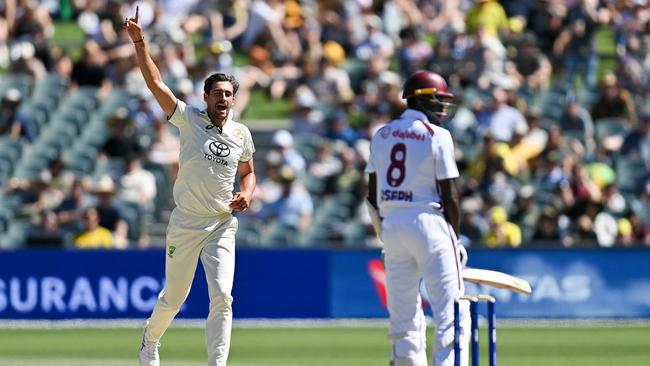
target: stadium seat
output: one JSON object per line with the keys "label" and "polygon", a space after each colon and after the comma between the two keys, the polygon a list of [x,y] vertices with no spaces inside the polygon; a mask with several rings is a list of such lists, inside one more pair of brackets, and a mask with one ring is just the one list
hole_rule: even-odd
{"label": "stadium seat", "polygon": [[61,100],[52,97],[48,95],[38,94],[31,97],[27,102],[31,104],[42,106],[48,113],[51,113],[57,109],[60,105]]}
{"label": "stadium seat", "polygon": [[20,111],[33,121],[39,128],[39,130],[48,122],[51,109],[49,109],[47,105],[33,100],[23,103],[20,107]]}
{"label": "stadium seat", "polygon": [[170,203],[172,196],[172,187],[170,181],[169,175],[165,166],[147,161],[143,166],[144,169],[154,174],[156,181],[156,196],[154,200],[154,217],[159,219],[162,212]]}
{"label": "stadium seat", "polygon": [[314,215],[314,225],[319,225],[325,227],[327,227],[336,222],[344,221],[350,217],[350,208],[339,199],[335,197],[323,197],[319,205],[316,209]]}
{"label": "stadium seat", "polygon": [[364,224],[358,221],[354,220],[347,223],[344,230],[343,235],[343,244],[347,247],[362,247],[365,245],[366,241],[370,234],[368,230]]}
{"label": "stadium seat", "polygon": [[331,230],[327,228],[316,225],[311,225],[307,231],[299,236],[293,238],[293,240],[301,247],[322,247],[327,246],[330,240]]}
{"label": "stadium seat", "polygon": [[475,100],[488,101],[490,98],[490,94],[487,92],[478,88],[478,87],[467,85],[463,90],[463,104],[468,107],[472,107],[471,106]]}
{"label": "stadium seat", "polygon": [[3,158],[2,153],[0,150],[0,180],[4,185],[4,183],[11,175],[13,171],[14,167],[13,163],[10,160]]}
{"label": "stadium seat", "polygon": [[311,134],[301,133],[294,136],[294,147],[299,154],[305,159],[305,163],[308,165],[318,159],[318,150],[323,143],[323,139],[319,135]]}
{"label": "stadium seat", "polygon": [[57,116],[52,117],[64,121],[69,124],[74,125],[77,130],[77,134],[80,134],[87,123],[88,123],[89,115],[92,111],[92,110],[87,111],[84,109],[69,106],[65,106],[58,109],[56,115]]}
{"label": "stadium seat", "polygon": [[628,124],[625,120],[617,118],[599,118],[594,121],[595,129],[595,136],[597,141],[601,141],[605,137],[617,135],[625,135],[628,130]]}
{"label": "stadium seat", "polygon": [[247,217],[239,217],[239,225],[238,230],[236,234],[236,242],[238,247],[242,246],[245,247],[255,247],[260,246],[260,239],[261,235],[259,226],[255,220]]}
{"label": "stadium seat", "polygon": [[260,234],[257,232],[246,230],[239,229],[236,234],[236,239],[237,247],[260,247]]}
{"label": "stadium seat", "polygon": [[15,140],[7,136],[2,136],[0,139],[0,150],[6,153],[10,157],[12,161],[16,161],[21,155],[23,150],[23,146],[20,141]]}
{"label": "stadium seat", "polygon": [[109,158],[103,161],[96,163],[94,171],[92,175],[98,179],[104,175],[108,175],[115,179],[119,178],[123,174],[124,170],[124,161],[119,158]]}
{"label": "stadium seat", "polygon": [[60,119],[56,119],[51,122],[48,128],[53,135],[62,137],[66,139],[73,139],[77,137],[77,127],[74,125],[64,120]]}
{"label": "stadium seat", "polygon": [[127,222],[128,228],[128,238],[130,242],[131,246],[137,245],[138,241],[141,237],[143,224],[144,214],[140,208],[138,204],[124,201],[116,200],[114,204],[124,217]]}
{"label": "stadium seat", "polygon": [[260,241],[260,245],[266,247],[286,247],[295,245],[296,239],[298,236],[295,226],[284,223],[277,220],[270,223],[268,227],[261,233]]}
{"label": "stadium seat", "polygon": [[325,179],[306,174],[302,176],[301,175],[300,180],[305,188],[310,194],[313,197],[320,197],[323,193],[326,187],[326,181]]}
{"label": "stadium seat", "polygon": [[577,94],[578,99],[583,107],[590,111],[591,108],[600,96],[600,92],[598,90],[594,90],[584,87],[579,90]]}
{"label": "stadium seat", "polygon": [[581,142],[583,146],[586,144],[585,132],[581,130],[564,130],[563,129],[562,134],[565,138],[566,139],[573,139],[577,140]]}
{"label": "stadium seat", "polygon": [[10,223],[7,231],[0,240],[0,249],[17,249],[23,247],[25,243],[27,232],[30,226],[29,221],[25,220],[19,220],[14,219]]}
{"label": "stadium seat", "polygon": [[45,145],[50,148],[54,149],[59,153],[65,148],[63,147],[68,147],[72,141],[72,136],[58,134],[52,132],[57,129],[48,127],[44,132],[40,135],[35,144],[36,145]]}
{"label": "stadium seat", "polygon": [[20,91],[23,97],[24,98],[30,95],[30,76],[26,74],[4,74],[0,80],[0,96],[4,94],[8,89],[14,88]]}
{"label": "stadium seat", "polygon": [[12,220],[14,219],[14,210],[10,207],[7,205],[5,205],[3,201],[0,201],[0,233],[6,233]]}

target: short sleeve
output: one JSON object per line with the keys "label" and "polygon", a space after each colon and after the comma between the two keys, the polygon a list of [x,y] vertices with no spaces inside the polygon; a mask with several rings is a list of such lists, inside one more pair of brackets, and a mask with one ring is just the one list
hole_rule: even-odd
{"label": "short sleeve", "polygon": [[441,180],[457,178],[460,176],[456,162],[453,142],[449,131],[441,129],[436,131],[438,138],[438,146],[436,156],[436,180]]}
{"label": "short sleeve", "polygon": [[188,118],[186,114],[188,109],[186,103],[179,99],[177,99],[176,105],[174,110],[172,114],[168,118],[169,122],[170,122],[177,127],[182,127],[187,124]]}
{"label": "short sleeve", "polygon": [[242,162],[246,162],[251,160],[255,151],[254,143],[249,129],[243,126],[242,125],[242,129],[245,135],[242,155],[239,160]]}

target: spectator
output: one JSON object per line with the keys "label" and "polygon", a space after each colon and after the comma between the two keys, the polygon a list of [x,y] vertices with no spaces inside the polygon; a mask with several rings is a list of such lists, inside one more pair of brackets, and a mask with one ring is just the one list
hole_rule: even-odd
{"label": "spectator", "polygon": [[153,210],[152,203],[156,195],[156,180],[154,174],[142,168],[140,157],[136,155],[132,155],[125,158],[125,172],[120,176],[119,187],[119,196],[120,200],[137,204],[143,210],[141,211],[150,213]]}
{"label": "spectator", "polygon": [[81,221],[83,213],[90,205],[89,198],[88,200],[86,183],[81,179],[75,179],[72,185],[70,194],[66,197],[56,209],[58,221],[60,225],[72,231],[78,231]]}
{"label": "spectator", "polygon": [[336,145],[334,142],[326,141],[318,147],[316,160],[310,164],[308,169],[309,175],[317,178],[326,180],[334,177],[341,173],[343,168],[342,159],[335,155],[335,149]]}
{"label": "spectator", "polygon": [[282,193],[281,185],[278,182],[276,178],[281,167],[284,166],[282,156],[278,151],[272,150],[265,156],[265,163],[263,166],[263,173],[261,174],[254,193],[250,209],[245,212],[244,214],[252,216],[259,212],[264,205],[269,204],[279,199]]}
{"label": "spectator", "polygon": [[488,232],[484,239],[485,245],[490,248],[503,247],[510,247],[515,248],[521,246],[522,239],[521,230],[517,224],[507,221],[508,218],[506,210],[500,206],[495,206],[489,210],[489,219],[490,227]]}
{"label": "spectator", "polygon": [[82,58],[74,64],[71,76],[72,84],[78,86],[91,86],[105,89],[104,92],[110,88],[111,84],[107,74],[108,70],[107,66],[108,60],[107,56],[101,48],[95,41],[87,40],[84,44]]}
{"label": "spectator", "polygon": [[325,121],[326,126],[325,137],[332,140],[336,141],[338,140],[343,142],[350,146],[352,146],[358,137],[357,132],[350,126],[349,122],[348,115],[341,110],[336,110],[327,117]]}
{"label": "spectator", "polygon": [[333,193],[343,194],[347,193],[352,195],[354,197],[361,197],[363,188],[364,176],[360,167],[359,160],[360,160],[355,149],[349,146],[343,147],[340,155],[340,159],[342,163],[342,170],[335,176]]}
{"label": "spectator", "polygon": [[96,208],[91,207],[84,210],[83,217],[83,230],[75,235],[73,242],[76,247],[82,249],[95,249],[102,248],[107,249],[113,247],[113,238],[110,230],[100,225],[100,220],[98,212]]}
{"label": "spectator", "polygon": [[19,74],[28,75],[33,80],[41,80],[45,78],[47,74],[47,70],[41,61],[36,56],[36,50],[33,44],[27,41],[20,41],[12,43],[10,51],[11,61],[9,65],[9,74]]}
{"label": "spectator", "polygon": [[147,155],[147,160],[153,163],[162,165],[167,168],[170,181],[175,181],[179,166],[180,140],[176,134],[170,132],[170,125],[167,120],[160,118],[154,118],[154,136]]}
{"label": "spectator", "polygon": [[593,221],[588,215],[584,214],[578,217],[577,220],[573,221],[568,236],[563,241],[563,245],[566,247],[595,247],[597,244],[597,238],[595,233],[593,230]]}
{"label": "spectator", "polygon": [[636,108],[629,92],[621,88],[618,84],[617,77],[612,73],[606,73],[603,77],[601,84],[601,95],[592,108],[591,115],[597,127],[599,119],[610,118],[619,118],[623,120],[622,122],[628,125],[632,125],[636,123]]}
{"label": "spectator", "polygon": [[137,96],[137,102],[129,112],[129,114],[133,120],[135,127],[142,131],[149,131],[154,125],[155,121],[160,115],[164,115],[164,112],[158,108],[154,109],[157,104],[155,103],[150,103],[150,95],[143,92]]}
{"label": "spectator", "polygon": [[103,154],[109,158],[119,158],[121,159],[138,154],[141,150],[141,146],[133,120],[129,115],[127,108],[120,107],[115,112],[107,121],[110,131],[110,135],[101,148]]}
{"label": "spectator", "polygon": [[31,143],[37,138],[37,132],[33,123],[19,108],[22,101],[22,94],[18,89],[12,88],[5,92],[0,103],[0,135],[7,135],[14,139],[22,137],[26,138]]}
{"label": "spectator", "polygon": [[280,184],[281,190],[281,194],[279,198],[273,202],[262,207],[261,211],[256,216],[264,222],[268,222],[272,219],[278,220],[279,222],[303,232],[310,226],[313,213],[313,203],[310,196],[296,180],[296,172],[289,166],[285,165],[280,168],[277,175],[273,178]]}
{"label": "spectator", "polygon": [[419,70],[424,69],[429,59],[432,55],[433,51],[431,47],[427,42],[420,40],[418,28],[410,27],[402,30],[399,35],[402,43],[401,47],[399,51],[400,71],[401,75],[410,75]]}
{"label": "spectator", "polygon": [[621,218],[617,220],[618,229],[617,233],[616,242],[621,244],[624,247],[630,247],[634,245],[634,240],[632,223],[626,218]]}
{"label": "spectator", "polygon": [[510,216],[512,222],[516,223],[522,230],[522,238],[526,241],[532,237],[538,227],[538,223],[542,210],[541,204],[537,203],[537,199],[535,189],[532,185],[525,185],[520,187],[517,193],[517,198],[514,203]]}
{"label": "spectator", "polygon": [[355,48],[355,54],[358,59],[363,61],[367,61],[374,55],[379,55],[380,57],[389,58],[394,54],[394,46],[392,41],[389,36],[383,33],[382,28],[382,22],[378,15],[368,15],[364,17],[364,21],[367,28],[366,38],[360,41]]}
{"label": "spectator", "polygon": [[462,243],[469,246],[473,245],[478,245],[483,239],[489,230],[488,223],[483,217],[480,212],[480,210],[483,205],[483,200],[479,197],[473,197],[464,197],[460,207],[461,211],[460,230],[461,236],[464,236],[467,240]]}
{"label": "spectator", "polygon": [[42,211],[40,217],[40,222],[27,231],[26,242],[27,247],[32,248],[52,247],[55,248],[64,248],[68,242],[68,240],[66,232],[59,228],[59,224],[57,216],[53,211]]}
{"label": "spectator", "polygon": [[560,127],[562,131],[578,132],[582,136],[581,141],[584,141],[588,154],[591,155],[595,152],[595,133],[593,121],[591,115],[581,104],[573,92],[566,96],[565,107],[562,116],[559,121]]}
{"label": "spectator", "polygon": [[500,33],[508,27],[508,20],[505,11],[500,3],[494,0],[477,0],[472,8],[470,8],[466,15],[467,33],[472,34],[479,30],[484,31],[487,36],[498,39],[500,37]]}
{"label": "spectator", "polygon": [[525,86],[533,90],[543,90],[547,88],[550,82],[552,69],[548,59],[537,47],[537,41],[535,36],[531,34],[525,34],[513,62],[516,70],[517,77],[520,85]]}
{"label": "spectator", "polygon": [[322,134],[324,131],[323,123],[324,115],[317,107],[318,101],[312,90],[304,86],[300,86],[295,92],[294,103],[294,107],[292,110],[292,117],[293,133]]}
{"label": "spectator", "polygon": [[507,104],[508,96],[506,91],[499,87],[495,87],[492,92],[492,98],[493,104],[491,117],[489,125],[489,130],[492,136],[498,141],[509,143],[512,138],[515,131],[519,129],[523,130],[527,130],[528,128],[525,118],[521,112],[515,108]]}
{"label": "spectator", "polygon": [[627,135],[624,140],[620,152],[627,159],[643,159],[650,168],[650,113],[646,113],[641,116],[638,127]]}
{"label": "spectator", "polygon": [[545,245],[556,243],[561,239],[560,234],[560,230],[558,226],[558,215],[555,209],[549,206],[545,206],[542,210],[539,220],[535,226],[535,230],[532,236],[532,240],[541,242]]}
{"label": "spectator", "polygon": [[104,175],[97,181],[92,190],[91,193],[98,198],[98,204],[95,210],[99,218],[99,225],[109,230],[111,234],[112,246],[121,249],[128,247],[128,225],[122,214],[112,202],[114,196],[116,192],[116,188],[113,180],[109,175]]}
{"label": "spectator", "polygon": [[282,164],[290,166],[296,174],[302,174],[306,168],[306,163],[304,159],[294,148],[294,140],[292,134],[286,130],[282,129],[275,132],[272,138],[272,146],[279,151],[282,157]]}
{"label": "spectator", "polygon": [[470,187],[475,188],[486,185],[495,172],[504,170],[503,162],[503,158],[505,154],[504,150],[508,149],[507,145],[498,143],[488,132],[483,138],[482,149],[470,163],[467,170],[468,170],[469,177],[467,185]]}
{"label": "spectator", "polygon": [[570,8],[563,24],[563,29],[555,41],[554,46],[554,51],[556,55],[562,55],[564,66],[564,76],[567,89],[572,89],[575,80],[575,76],[581,74],[586,76],[584,81],[589,88],[595,89],[596,85],[598,59],[593,47],[595,43],[594,38],[599,21],[597,11],[598,0],[581,0]]}
{"label": "spectator", "polygon": [[140,233],[138,243],[140,247],[146,247],[149,243],[149,237],[147,233],[150,224],[153,219],[154,209],[154,202],[157,193],[156,184],[156,179],[153,173],[142,168],[141,161],[139,156],[128,156],[125,162],[125,170],[119,181],[119,197],[122,202],[131,203],[137,206],[138,217],[136,219],[139,223],[139,227]]}

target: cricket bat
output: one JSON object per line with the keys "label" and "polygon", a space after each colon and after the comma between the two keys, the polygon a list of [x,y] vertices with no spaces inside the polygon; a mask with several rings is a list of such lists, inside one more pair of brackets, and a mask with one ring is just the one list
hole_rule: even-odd
{"label": "cricket bat", "polygon": [[463,268],[463,279],[466,281],[479,284],[483,284],[499,288],[504,288],[509,290],[527,295],[532,294],[532,289],[529,283],[524,279],[501,272],[491,270],[474,268]]}

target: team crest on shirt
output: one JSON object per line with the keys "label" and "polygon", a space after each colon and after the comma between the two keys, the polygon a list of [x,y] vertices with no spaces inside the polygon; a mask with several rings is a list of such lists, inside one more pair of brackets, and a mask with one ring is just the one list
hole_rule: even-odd
{"label": "team crest on shirt", "polygon": [[243,141],[244,139],[244,133],[242,129],[241,128],[237,128],[232,132],[233,137],[239,141]]}
{"label": "team crest on shirt", "polygon": [[385,139],[390,137],[391,133],[391,128],[387,126],[384,126],[379,132],[380,136]]}

